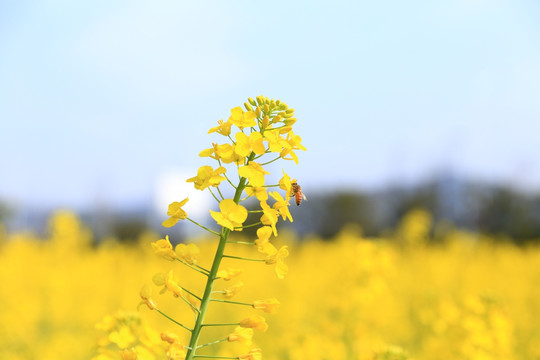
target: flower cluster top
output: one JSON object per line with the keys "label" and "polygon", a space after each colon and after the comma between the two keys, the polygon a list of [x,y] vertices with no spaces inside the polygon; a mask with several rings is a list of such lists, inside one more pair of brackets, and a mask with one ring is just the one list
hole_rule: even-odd
{"label": "flower cluster top", "polygon": [[[240,203],[250,197],[254,197],[260,202],[260,226],[257,232],[258,237],[255,243],[259,251],[267,256],[267,263],[276,263],[278,276],[282,278],[286,272],[286,267],[281,260],[288,252],[283,249],[277,250],[269,241],[272,235],[277,236],[276,225],[280,217],[284,220],[294,221],[288,208],[291,197],[295,195],[296,181],[292,179],[283,170],[283,175],[277,184],[268,184],[266,176],[270,174],[264,167],[278,159],[291,160],[298,164],[297,150],[306,150],[300,137],[294,133],[293,126],[296,121],[294,110],[281,101],[259,96],[255,99],[250,98],[244,104],[244,109],[240,107],[233,108],[227,121],[219,120],[217,126],[210,129],[208,134],[217,133],[227,140],[223,143],[212,143],[211,147],[200,152],[199,156],[214,159],[218,164],[214,167],[207,165],[200,167],[195,176],[186,180],[202,191],[208,189],[219,203],[219,211],[209,211],[217,224],[231,231],[242,231],[249,212]],[[169,218],[163,222],[163,226],[170,227],[174,225],[180,220],[187,218],[187,213],[181,207],[187,203],[187,198],[182,201],[170,204],[167,214]],[[231,186],[236,190],[234,199],[226,199],[219,187],[223,184]],[[231,179],[235,179],[226,168],[229,163],[235,166],[240,183],[236,186]],[[268,191],[274,187],[285,191],[283,195],[276,191]],[[257,224],[249,224],[246,226],[257,226]]]}

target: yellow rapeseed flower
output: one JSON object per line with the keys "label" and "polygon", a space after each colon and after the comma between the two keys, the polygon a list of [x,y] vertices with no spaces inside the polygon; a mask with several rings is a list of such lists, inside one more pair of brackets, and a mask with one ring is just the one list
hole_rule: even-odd
{"label": "yellow rapeseed flower", "polygon": [[222,120],[218,120],[218,126],[216,127],[211,128],[208,132],[208,134],[215,132],[225,136],[229,136],[231,132],[231,128],[232,124],[230,121],[225,122]]}
{"label": "yellow rapeseed flower", "polygon": [[268,144],[268,148],[270,152],[279,153],[281,153],[284,148],[288,148],[291,146],[290,145],[286,139],[280,136],[278,132],[274,130],[268,130],[264,132],[264,139]]}
{"label": "yellow rapeseed flower", "polygon": [[189,264],[195,264],[200,253],[199,249],[195,244],[191,243],[189,244],[178,244],[175,248],[175,252],[178,258],[183,260]]}
{"label": "yellow rapeseed flower", "polygon": [[122,359],[123,360],[136,360],[138,359],[136,350],[133,348],[129,349],[124,349],[119,352]]}
{"label": "yellow rapeseed flower", "polygon": [[244,112],[241,107],[236,107],[231,110],[231,115],[228,121],[235,125],[241,129],[248,127],[253,127],[257,125],[256,118],[256,114],[252,111]]}
{"label": "yellow rapeseed flower", "polygon": [[[237,204],[231,199],[226,199],[221,201],[219,206],[221,211],[220,212],[210,211],[212,217],[218,224],[231,230],[241,227],[243,223],[247,218],[248,213],[245,207]],[[241,231],[241,228],[236,230]]]}
{"label": "yellow rapeseed flower", "polygon": [[293,222],[293,220],[292,216],[289,211],[289,202],[282,197],[278,192],[271,192],[270,194],[276,201],[276,202],[273,206],[273,208],[277,210],[282,217],[283,221],[287,219],[291,222]]}
{"label": "yellow rapeseed flower", "polygon": [[270,174],[269,172],[265,171],[261,164],[252,161],[247,165],[243,166],[238,169],[238,174],[243,177],[247,178],[249,180],[249,184],[253,186],[264,186],[264,174]]}
{"label": "yellow rapeseed flower", "polygon": [[269,253],[264,262],[269,265],[276,264],[275,270],[277,275],[279,279],[283,279],[288,272],[288,267],[283,260],[289,255],[288,246],[283,246],[278,250],[274,249],[270,255]]}
{"label": "yellow rapeseed flower", "polygon": [[229,342],[232,342],[237,341],[248,346],[252,344],[253,331],[254,330],[250,328],[236,327],[233,333],[229,334],[227,338]]}
{"label": "yellow rapeseed flower", "polygon": [[140,296],[142,300],[139,304],[138,307],[141,305],[147,305],[150,310],[152,310],[156,309],[156,305],[151,296],[152,296],[152,287],[148,285],[144,285],[146,286],[143,286],[140,292]]}
{"label": "yellow rapeseed flower", "polygon": [[286,199],[287,203],[289,201],[291,197],[292,183],[291,178],[286,174],[284,170],[282,170],[283,172],[283,176],[279,181],[279,185],[280,189],[284,190],[286,195],[285,199]]}
{"label": "yellow rapeseed flower", "polygon": [[279,214],[277,210],[270,208],[270,206],[265,202],[267,201],[261,201],[260,204],[263,211],[263,214],[260,219],[263,225],[267,225],[271,227],[273,233],[277,238],[277,231],[276,224],[278,220],[278,214]]}
{"label": "yellow rapeseed flower", "polygon": [[179,343],[179,336],[174,333],[168,331],[166,332],[162,332],[160,335],[161,340],[170,344],[177,343]]}
{"label": "yellow rapeseed flower", "polygon": [[252,306],[254,309],[261,310],[268,313],[274,313],[276,312],[276,308],[280,305],[280,303],[277,299],[273,298],[272,299],[262,300],[258,300],[254,301]]}
{"label": "yellow rapeseed flower", "polygon": [[237,269],[229,268],[225,270],[219,270],[217,273],[216,277],[228,281],[237,276],[241,274],[244,270],[242,269]]}
{"label": "yellow rapeseed flower", "polygon": [[242,132],[239,132],[235,134],[236,142],[235,152],[239,155],[243,157],[247,157],[253,152],[258,155],[264,154],[266,150],[263,144],[263,139],[262,135],[258,132],[253,132],[248,136]]}
{"label": "yellow rapeseed flower", "polygon": [[240,326],[246,328],[250,328],[264,332],[268,329],[268,326],[266,322],[265,318],[259,315],[253,315],[240,321]]}
{"label": "yellow rapeseed flower", "polygon": [[238,359],[243,360],[262,360],[262,353],[261,349],[257,348],[258,349],[253,349],[249,351],[250,352],[246,354],[242,354],[238,356]]}
{"label": "yellow rapeseed flower", "polygon": [[170,216],[169,218],[162,223],[162,226],[167,227],[171,227],[175,225],[179,220],[182,220],[187,218],[187,214],[182,208],[188,201],[190,199],[186,198],[180,202],[176,202],[176,201],[170,204],[168,208],[167,215]]}
{"label": "yellow rapeseed flower", "polygon": [[241,289],[244,285],[243,282],[239,282],[235,284],[228,288],[224,289],[224,293],[223,295],[224,297],[229,299],[235,296]]}
{"label": "yellow rapeseed flower", "polygon": [[128,326],[123,325],[116,331],[111,332],[109,335],[109,341],[114,344],[118,345],[119,348],[124,349],[130,345],[136,340],[133,334]]}
{"label": "yellow rapeseed flower", "polygon": [[210,186],[217,186],[223,181],[227,179],[220,175],[226,173],[226,169],[224,167],[220,167],[214,170],[211,166],[201,166],[197,172],[197,176],[187,179],[186,182],[193,182],[195,188],[199,190],[203,190]]}
{"label": "yellow rapeseed flower", "polygon": [[167,355],[167,359],[172,360],[184,360],[186,356],[186,352],[184,348],[185,347],[178,343],[172,343],[168,348],[166,355]]}
{"label": "yellow rapeseed flower", "polygon": [[265,201],[268,199],[268,195],[267,191],[265,187],[251,186],[245,188],[246,193],[249,197],[250,196],[256,195],[254,196],[260,201]]}
{"label": "yellow rapeseed flower", "polygon": [[155,242],[151,243],[151,245],[154,250],[156,254],[161,256],[168,260],[172,261],[176,259],[178,257],[177,256],[173,249],[172,245],[169,240],[169,236],[167,234],[165,238],[166,239],[161,239]]}

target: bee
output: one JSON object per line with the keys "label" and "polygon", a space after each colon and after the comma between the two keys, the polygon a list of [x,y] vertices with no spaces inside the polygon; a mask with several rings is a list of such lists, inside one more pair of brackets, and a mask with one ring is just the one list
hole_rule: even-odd
{"label": "bee", "polygon": [[295,198],[295,202],[298,207],[301,204],[302,200],[307,200],[306,196],[303,193],[300,185],[295,181],[291,183],[292,187],[289,195]]}

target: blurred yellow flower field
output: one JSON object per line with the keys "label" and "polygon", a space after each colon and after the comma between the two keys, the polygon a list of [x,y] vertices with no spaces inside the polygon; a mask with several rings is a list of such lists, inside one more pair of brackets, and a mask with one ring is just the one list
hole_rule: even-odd
{"label": "blurred yellow flower field", "polygon": [[[435,245],[428,245],[430,218],[425,212],[415,212],[405,217],[401,225],[386,238],[367,239],[353,226],[345,228],[334,240],[323,241],[313,236],[300,240],[283,229],[275,241],[277,246],[288,245],[291,251],[288,259],[289,273],[283,281],[276,278],[274,266],[246,265],[243,273],[228,281],[221,280],[220,289],[231,288],[240,282],[244,284],[233,299],[240,301],[277,297],[281,303],[275,314],[264,314],[269,326],[267,332],[256,332],[252,342],[263,350],[263,359],[524,359],[540,359],[540,249],[496,243],[491,239],[456,230],[447,231]],[[168,293],[158,294],[160,289],[151,282],[156,273],[167,274],[172,263],[154,254],[150,244],[160,238],[150,232],[131,245],[120,244],[113,239],[104,239],[98,247],[91,244],[91,232],[72,213],[60,212],[50,219],[49,236],[43,240],[29,233],[8,234],[0,232],[0,359],[120,359],[135,347],[141,359],[166,359],[167,340],[177,335],[184,343],[189,336],[185,331],[145,306],[137,307],[141,299],[138,293],[144,284],[151,285],[160,310],[180,321],[193,319],[193,313],[184,301]],[[220,307],[218,302],[207,315],[210,323],[238,321],[258,314],[255,310],[240,306]],[[197,293],[202,291],[200,276],[179,263],[171,267],[184,286]],[[200,264],[204,266],[210,263],[216,244],[202,238],[193,240],[201,250]],[[235,342],[215,349],[215,356],[231,356],[253,348]],[[234,254],[249,257],[255,250],[239,245]],[[234,268],[234,259],[224,259],[223,269]],[[213,339],[213,328],[203,336]],[[239,241],[243,235],[234,234]]]}

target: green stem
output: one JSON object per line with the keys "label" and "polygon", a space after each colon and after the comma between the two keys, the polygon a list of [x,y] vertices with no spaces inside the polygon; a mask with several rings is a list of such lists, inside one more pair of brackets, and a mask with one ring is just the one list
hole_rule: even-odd
{"label": "green stem", "polygon": [[218,191],[218,192],[222,199],[225,199],[219,188],[220,187],[216,187]]}
{"label": "green stem", "polygon": [[262,224],[262,222],[259,222],[255,223],[247,225],[240,227],[235,228],[236,230],[248,228],[260,225]]}
{"label": "green stem", "polygon": [[197,349],[207,346],[216,344],[222,342],[229,340],[227,339],[229,338],[226,338],[222,339],[208,343],[201,345],[198,346]]}
{"label": "green stem", "polygon": [[220,302],[239,305],[253,306],[253,303],[248,303],[232,301],[228,300],[216,299],[211,299],[211,301],[216,302]]}
{"label": "green stem", "polygon": [[202,225],[188,217],[186,219],[198,226],[211,233],[218,236],[221,236],[221,234],[206,227]]}
{"label": "green stem", "polygon": [[271,163],[280,159],[281,157],[282,156],[278,157],[265,163],[259,164],[262,166],[267,165]]}
{"label": "green stem", "polygon": [[234,259],[244,260],[249,261],[262,262],[266,261],[263,259],[258,259],[246,258],[235,256],[229,255],[225,255],[224,253],[223,257]]}
{"label": "green stem", "polygon": [[209,270],[204,268],[205,267],[200,266],[196,264],[193,264],[194,266],[201,270],[206,271],[204,272],[209,273]]}
{"label": "green stem", "polygon": [[[196,355],[195,353],[203,325],[204,319],[211,300],[211,296],[213,289],[214,282],[222,260],[225,248],[230,231],[230,229],[222,227],[219,243],[214,258],[206,284],[200,307],[200,311],[196,319],[189,345],[189,349],[186,356],[185,360],[193,360]],[[236,204],[238,204],[243,191],[246,185],[247,179],[243,177],[241,177],[233,199]],[[248,158],[248,162],[254,158],[255,154],[252,152]]]}
{"label": "green stem", "polygon": [[201,326],[235,326],[235,325],[237,326],[241,324],[239,323],[215,323],[211,324],[204,324]]}
{"label": "green stem", "polygon": [[201,299],[201,298],[192,292],[181,286],[179,287],[187,293],[191,295],[200,301]]}
{"label": "green stem", "polygon": [[180,323],[175,320],[158,309],[157,308],[154,310],[158,311],[158,312],[169,320],[180,326],[185,329],[191,332],[193,331],[193,330],[184,325]]}
{"label": "green stem", "polygon": [[227,241],[227,243],[241,244],[246,245],[255,245],[255,243],[253,242],[236,241]]}
{"label": "green stem", "polygon": [[189,264],[183,260],[178,258],[176,260],[187,266],[192,269],[206,276],[209,276],[208,271],[203,271],[194,266]]}
{"label": "green stem", "polygon": [[221,200],[218,199],[212,191],[210,187],[208,187],[208,189],[211,194],[218,203],[220,203]]}

